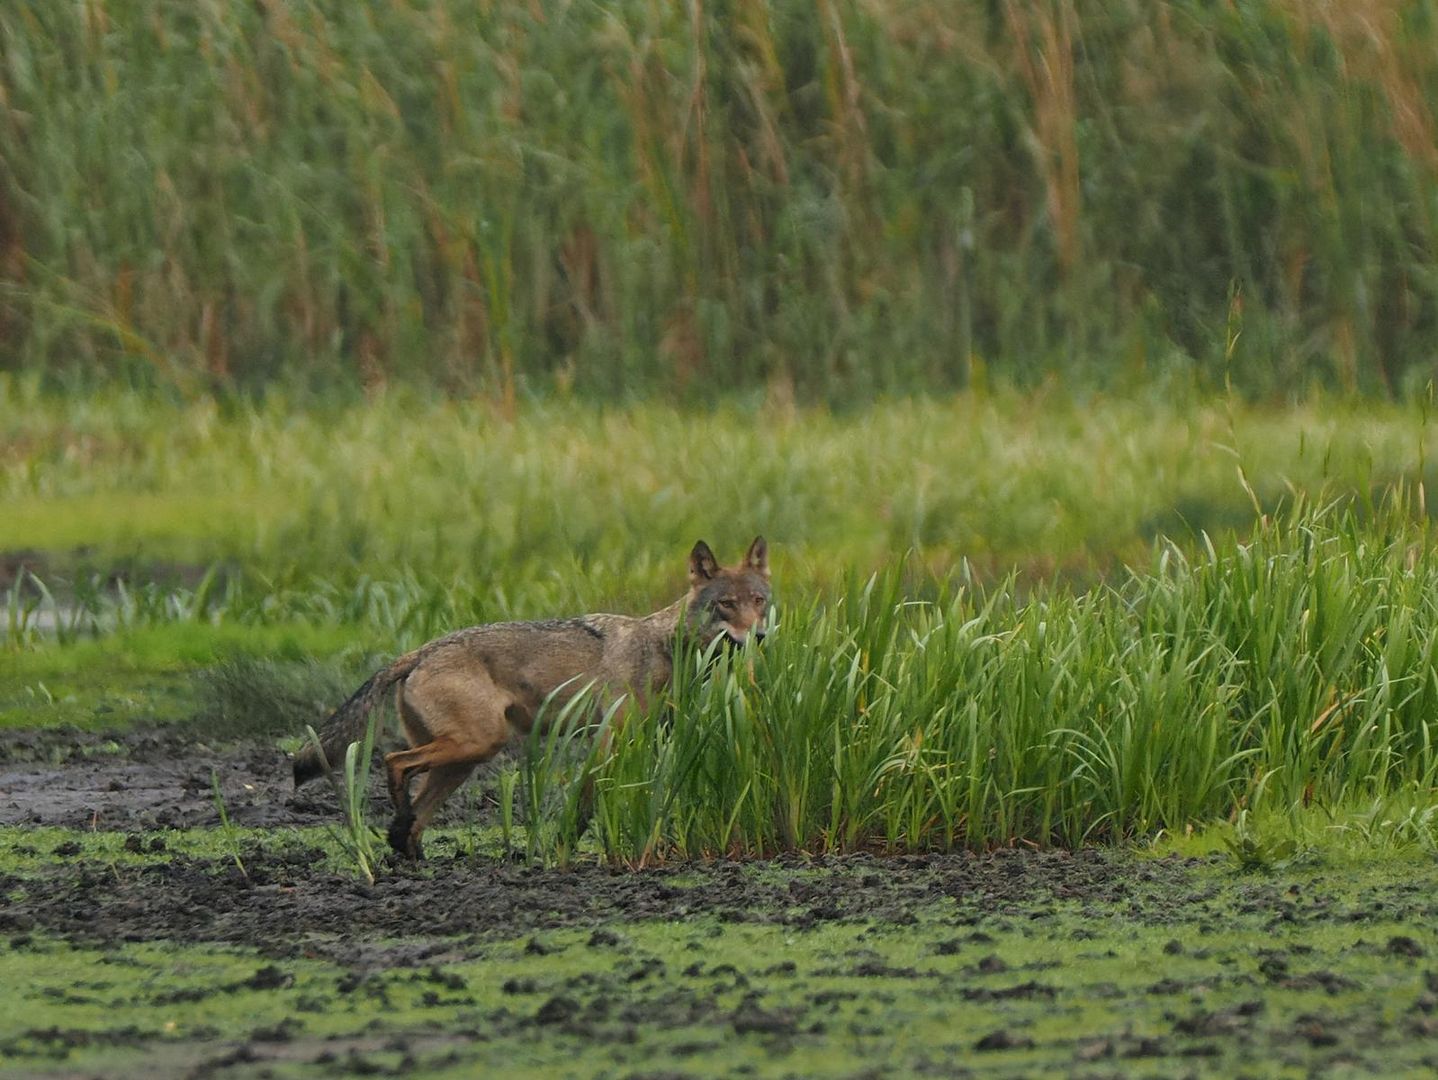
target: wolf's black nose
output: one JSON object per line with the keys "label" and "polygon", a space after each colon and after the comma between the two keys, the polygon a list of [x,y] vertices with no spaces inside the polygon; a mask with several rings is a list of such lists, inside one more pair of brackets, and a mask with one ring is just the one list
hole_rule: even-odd
{"label": "wolf's black nose", "polygon": [[762,642],[766,636],[766,631],[758,629],[756,629],[752,632],[756,642]]}

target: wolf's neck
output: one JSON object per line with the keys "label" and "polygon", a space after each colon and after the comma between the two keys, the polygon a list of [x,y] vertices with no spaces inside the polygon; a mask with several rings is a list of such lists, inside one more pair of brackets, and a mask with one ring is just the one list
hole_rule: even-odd
{"label": "wolf's neck", "polygon": [[655,630],[671,637],[677,632],[680,621],[682,617],[687,597],[682,597],[672,604],[649,615],[644,617],[643,622]]}

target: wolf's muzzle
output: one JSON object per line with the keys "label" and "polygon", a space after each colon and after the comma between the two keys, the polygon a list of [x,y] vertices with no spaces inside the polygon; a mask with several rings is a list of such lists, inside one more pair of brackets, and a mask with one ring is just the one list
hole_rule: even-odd
{"label": "wolf's muzzle", "polygon": [[753,641],[756,645],[762,643],[766,635],[766,631],[756,630],[751,630],[746,638],[742,639],[727,631],[724,632],[724,636],[728,645],[734,648],[742,648],[749,641]]}

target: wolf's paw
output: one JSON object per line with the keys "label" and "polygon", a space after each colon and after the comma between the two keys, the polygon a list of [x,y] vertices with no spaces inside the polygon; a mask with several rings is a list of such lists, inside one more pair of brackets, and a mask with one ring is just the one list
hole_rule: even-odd
{"label": "wolf's paw", "polygon": [[388,840],[392,848],[401,858],[415,860],[422,858],[422,850],[418,838],[413,833],[414,818],[408,816],[398,816],[392,822],[388,832]]}

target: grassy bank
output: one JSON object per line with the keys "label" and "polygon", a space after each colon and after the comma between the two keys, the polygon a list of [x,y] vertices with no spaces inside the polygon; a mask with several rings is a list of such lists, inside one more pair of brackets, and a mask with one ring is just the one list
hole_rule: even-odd
{"label": "grassy bank", "polygon": [[1232,370],[1242,385],[1268,392],[1313,379],[1387,393],[1422,386],[1433,374],[1438,49],[1433,0],[1310,5],[1279,0],[1220,5],[1189,0],[1024,4],[922,2],[778,7],[757,3],[500,6],[471,1],[219,5],[111,0],[79,6],[17,0],[0,13],[0,366],[182,386],[415,382],[488,391],[508,406],[528,390],[619,397],[652,390],[704,400],[735,387],[771,386],[809,398],[864,400],[877,391],[979,385],[991,376],[1127,382],[1180,368],[1220,376],[1231,318],[1244,322]]}

